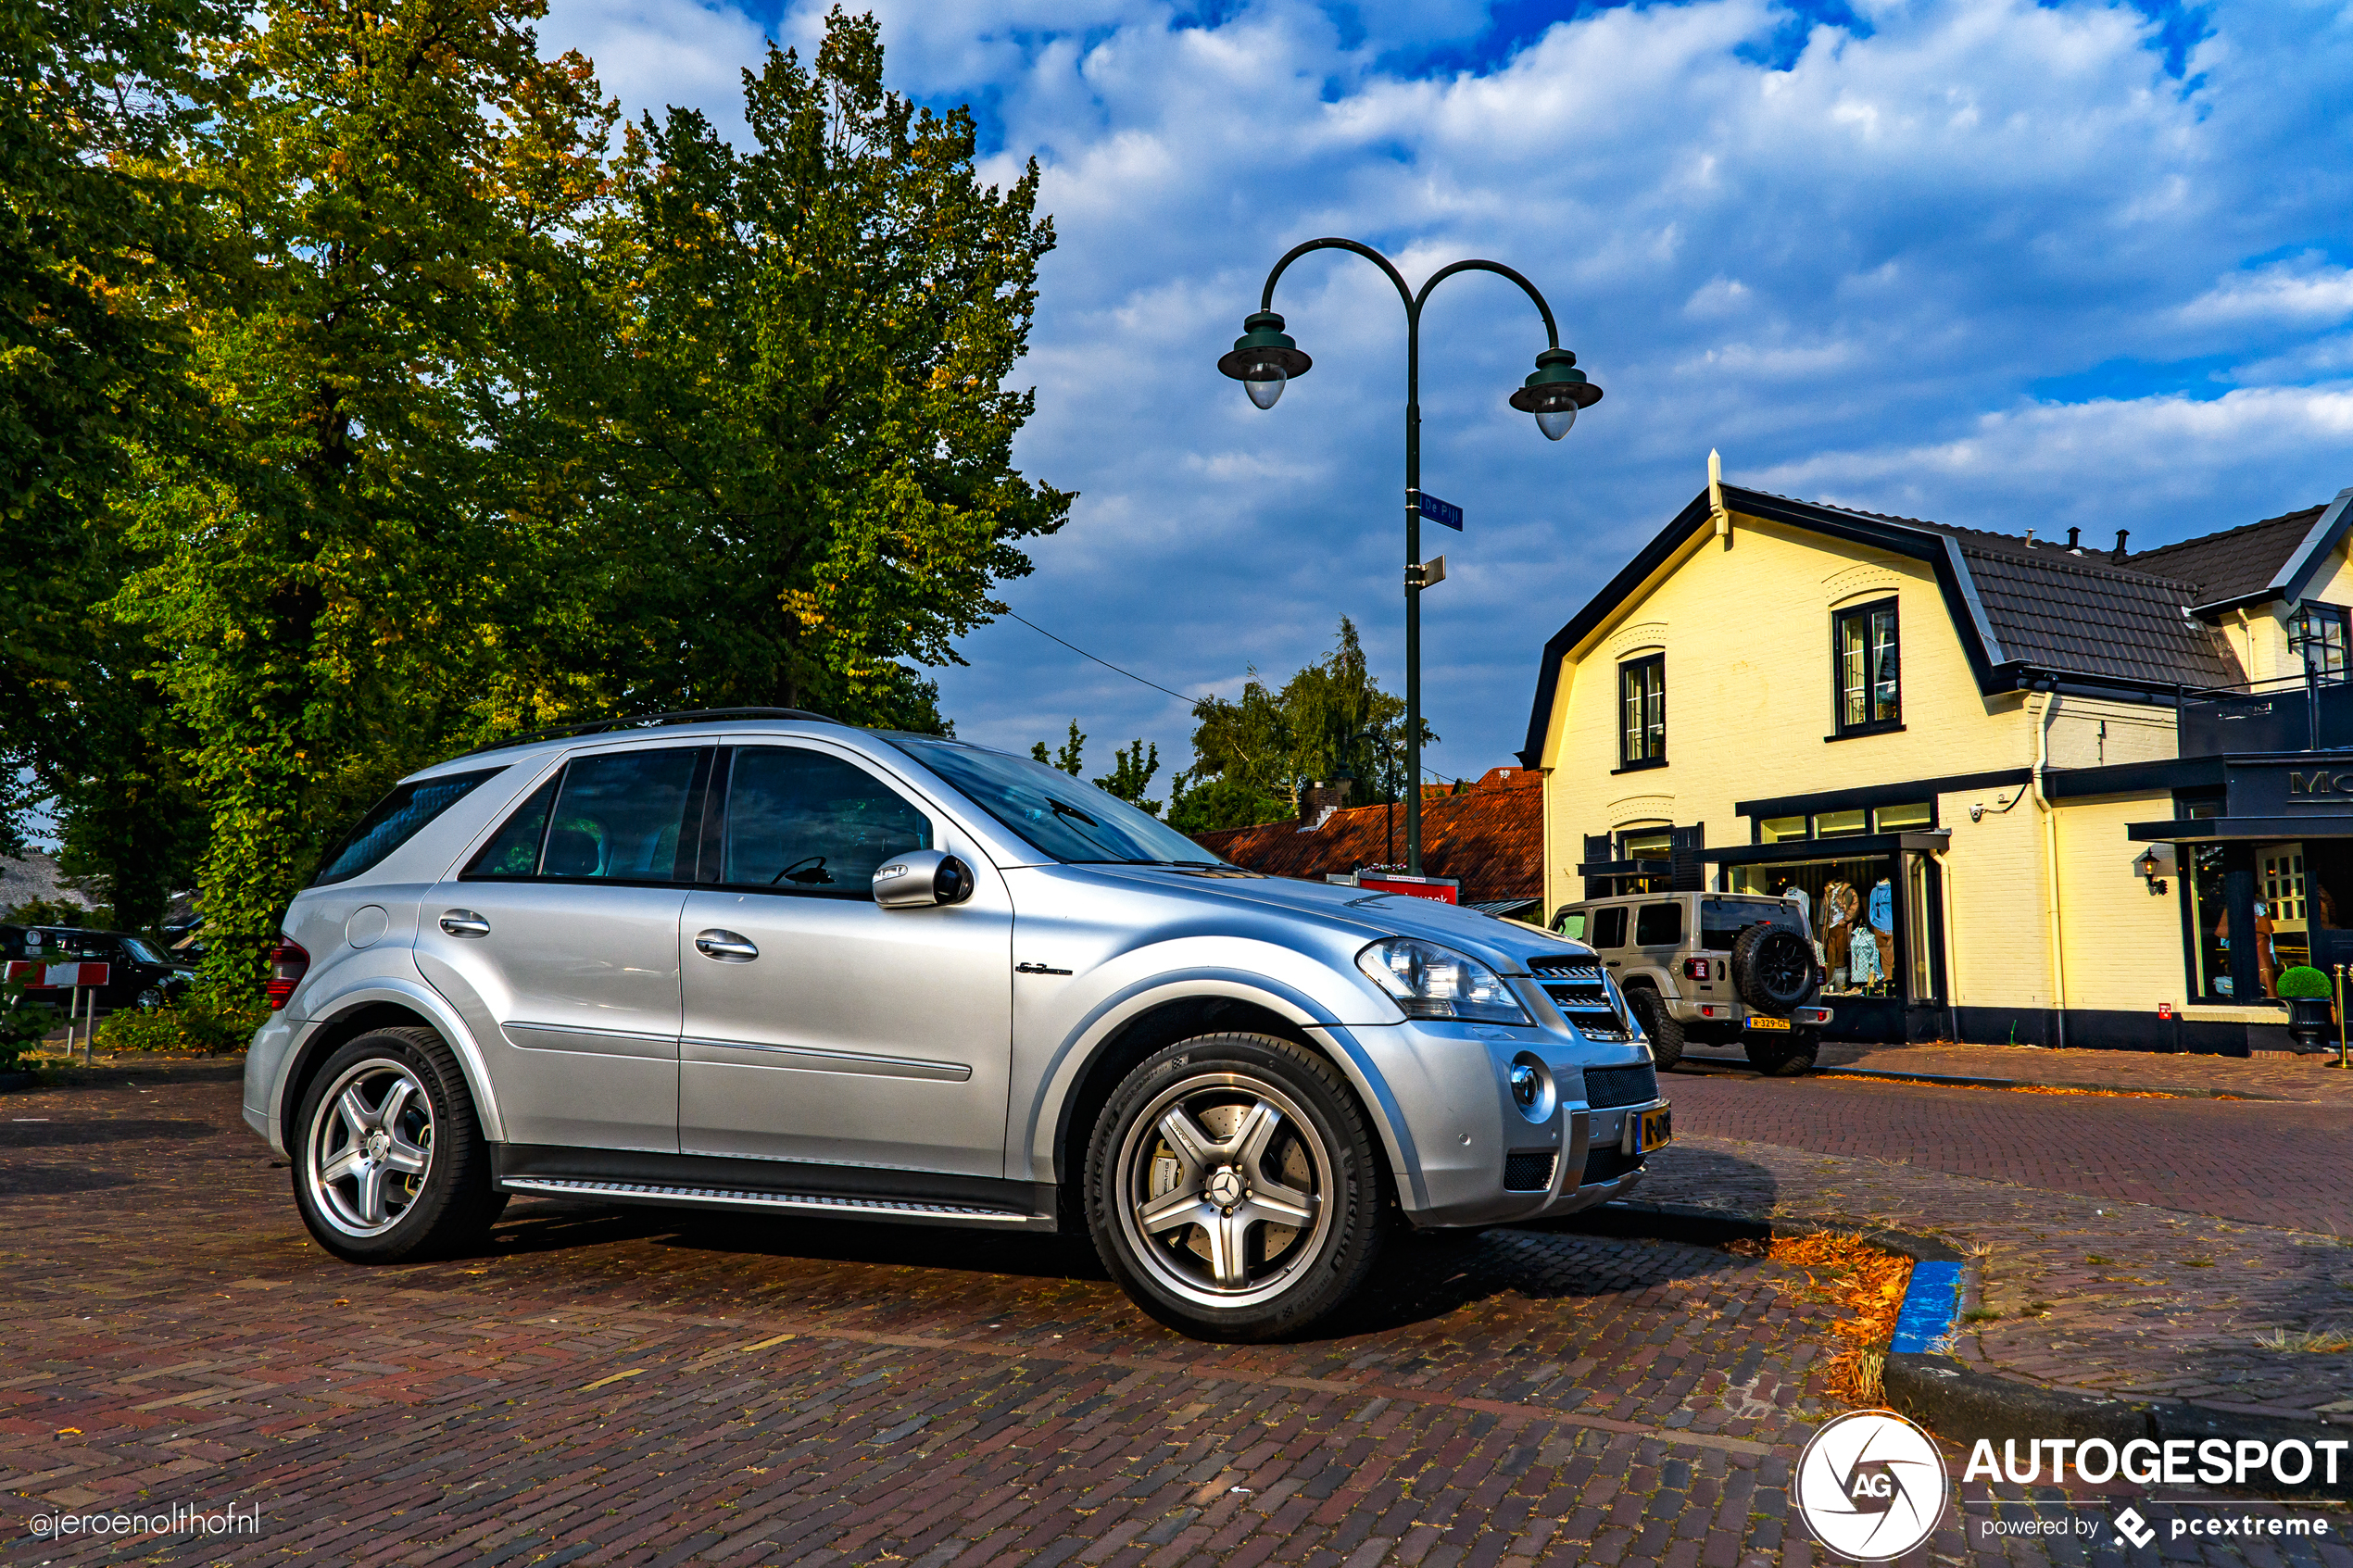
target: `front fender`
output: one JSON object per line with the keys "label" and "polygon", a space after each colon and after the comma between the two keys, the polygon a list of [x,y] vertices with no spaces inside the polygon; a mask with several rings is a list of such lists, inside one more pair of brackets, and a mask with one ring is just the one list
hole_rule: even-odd
{"label": "front fender", "polygon": [[[307,1018],[288,1027],[285,1037],[271,1042],[272,1026],[266,1025],[256,1040],[247,1069],[246,1118],[250,1124],[259,1119],[273,1152],[288,1159],[286,1088],[334,1033],[334,1026],[364,1008],[378,1005],[398,1006],[423,1018],[448,1044],[465,1076],[484,1138],[494,1144],[506,1141],[497,1098],[481,1048],[451,1004],[421,980],[378,973],[328,997],[305,997]],[[274,1051],[277,1059],[257,1075],[256,1060]]]}
{"label": "front fender", "polygon": [[1100,997],[1057,1043],[1035,1081],[1035,1090],[1018,1114],[1011,1148],[1026,1152],[1028,1172],[1008,1171],[1013,1178],[1053,1183],[1064,1179],[1058,1158],[1066,1114],[1088,1072],[1108,1044],[1130,1022],[1168,1003],[1214,998],[1250,1003],[1283,1018],[1324,1048],[1348,1080],[1371,1115],[1390,1167],[1401,1185],[1418,1190],[1411,1135],[1393,1094],[1349,1031],[1311,993],[1271,976],[1220,965],[1201,965],[1139,978]]}

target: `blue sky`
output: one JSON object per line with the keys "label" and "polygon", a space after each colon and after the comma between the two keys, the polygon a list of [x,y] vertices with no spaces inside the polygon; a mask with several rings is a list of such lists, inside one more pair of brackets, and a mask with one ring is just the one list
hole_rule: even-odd
{"label": "blue sky", "polygon": [[[1500,279],[1451,279],[1424,323],[1424,485],[1466,508],[1468,532],[1439,538],[1450,577],[1424,597],[1425,706],[1443,742],[1427,760],[1451,776],[1506,762],[1522,737],[1541,642],[1702,485],[1711,445],[1732,481],[1801,496],[2012,532],[2130,529],[2136,548],[2279,514],[2353,483],[2353,4],[2037,5],[2029,0],[1572,6],[1536,0],[889,0],[879,4],[894,84],[930,104],[974,103],[998,180],[1035,156],[1062,243],[1046,265],[1033,351],[1017,378],[1039,392],[1018,464],[1082,496],[1064,533],[1036,546],[1037,573],[1003,590],[1013,609],[1101,657],[1184,693],[1236,693],[1251,665],[1279,677],[1325,649],[1340,613],[1356,618],[1385,683],[1402,689],[1402,312],[1388,284],[1362,260],[1324,255],[1293,267],[1276,301],[1316,366],[1265,413],[1214,372],[1273,260],[1299,239],[1340,233],[1385,249],[1414,281],[1459,257],[1491,257],[1530,276],[1606,398],[1554,445],[1504,404],[1544,342],[1532,307]],[[1079,720],[1096,766],[1138,734],[1159,743],[1165,774],[1189,758],[1187,707],[1004,621],[964,641],[967,668],[938,671],[945,708],[967,737],[1022,748]],[[769,36],[807,44],[820,6],[741,11],[722,0],[555,0],[542,36],[588,52],[627,107],[690,103],[736,125],[737,76]]]}

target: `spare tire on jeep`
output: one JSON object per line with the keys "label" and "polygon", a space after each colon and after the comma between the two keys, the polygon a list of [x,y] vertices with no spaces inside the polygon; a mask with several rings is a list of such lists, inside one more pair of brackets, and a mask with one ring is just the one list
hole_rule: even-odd
{"label": "spare tire on jeep", "polygon": [[1777,924],[1762,923],[1747,926],[1734,942],[1730,972],[1738,994],[1751,1008],[1774,1016],[1785,1016],[1812,1000],[1819,985],[1819,971],[1810,943],[1797,932]]}

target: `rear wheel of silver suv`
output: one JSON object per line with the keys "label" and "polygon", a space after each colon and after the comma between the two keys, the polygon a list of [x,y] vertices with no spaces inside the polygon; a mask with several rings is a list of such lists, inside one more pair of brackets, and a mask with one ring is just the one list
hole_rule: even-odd
{"label": "rear wheel of silver suv", "polygon": [[478,1238],[504,1208],[505,1197],[493,1188],[489,1157],[462,1074],[445,1043],[428,1029],[383,1029],[362,1035],[339,1048],[308,1082],[294,1125],[294,1183],[298,1208],[313,1237],[331,1253],[351,1261],[389,1261],[446,1253]]}
{"label": "rear wheel of silver suv", "polygon": [[1259,1341],[1298,1332],[1336,1309],[1368,1274],[1383,1236],[1385,1187],[1376,1139],[1343,1080],[1329,1064],[1295,1043],[1259,1035],[1220,1035],[1181,1042],[1143,1061],[1116,1088],[1093,1130],[1088,1169],[1088,1215],[1099,1255],[1130,1297],[1158,1320],[1191,1336],[1217,1340]]}

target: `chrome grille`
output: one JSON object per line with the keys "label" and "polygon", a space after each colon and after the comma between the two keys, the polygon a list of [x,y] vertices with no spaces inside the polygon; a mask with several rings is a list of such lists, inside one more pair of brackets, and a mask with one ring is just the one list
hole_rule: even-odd
{"label": "chrome grille", "polygon": [[1600,960],[1588,955],[1563,954],[1529,960],[1529,969],[1568,1022],[1585,1037],[1605,1041],[1630,1040],[1633,1032],[1612,1001]]}

